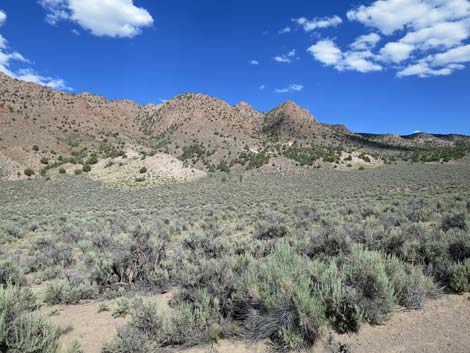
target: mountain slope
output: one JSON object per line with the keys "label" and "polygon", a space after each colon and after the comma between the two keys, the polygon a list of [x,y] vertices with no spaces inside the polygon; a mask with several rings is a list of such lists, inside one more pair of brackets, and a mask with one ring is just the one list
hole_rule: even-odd
{"label": "mountain slope", "polygon": [[[363,134],[353,133],[342,125],[332,125],[319,123],[308,111],[289,101],[279,105],[267,113],[259,112],[244,101],[232,106],[219,99],[202,94],[187,93],[177,96],[162,104],[140,105],[129,100],[114,101],[88,93],[69,94],[31,83],[15,80],[0,72],[0,175],[16,175],[26,168],[31,168],[36,171],[56,167],[65,163],[88,164],[100,159],[125,155],[126,150],[138,151],[143,157],[160,152],[167,153],[201,169],[212,170],[218,167],[226,171],[227,166],[257,167],[268,162],[271,157],[295,156],[305,155],[301,148],[307,148],[311,158],[319,158],[327,147],[378,153],[392,153],[427,148],[451,148],[470,142],[470,138],[462,135],[434,135],[419,133],[408,136]],[[286,153],[286,146],[296,145],[294,153]],[[339,160],[332,157],[331,148],[325,160]]]}

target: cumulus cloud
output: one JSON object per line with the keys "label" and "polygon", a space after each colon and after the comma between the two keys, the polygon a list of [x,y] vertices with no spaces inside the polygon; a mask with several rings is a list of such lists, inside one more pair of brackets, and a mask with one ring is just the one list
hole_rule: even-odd
{"label": "cumulus cloud", "polygon": [[327,65],[333,65],[338,63],[342,58],[342,52],[336,45],[332,40],[321,40],[306,50],[315,57],[314,58],[323,63]]}
{"label": "cumulus cloud", "polygon": [[376,28],[386,35],[390,35],[399,30],[403,30],[406,28],[419,29],[435,25],[439,23],[451,21],[468,17],[470,14],[470,2],[467,0],[378,0],[367,6],[363,5],[347,12],[348,19],[352,21],[357,21],[369,27]]}
{"label": "cumulus cloud", "polygon": [[[470,0],[374,0],[369,4],[360,6],[348,11],[346,15],[348,19],[373,29],[373,33],[360,35],[350,44],[348,51],[343,51],[331,40],[321,40],[309,48],[308,52],[318,61],[339,71],[352,70],[361,72],[378,71],[386,69],[396,70],[398,77],[415,76],[419,77],[442,76],[450,75],[456,71],[464,69],[466,63],[470,62]],[[378,47],[379,42],[384,42],[382,46]]]}
{"label": "cumulus cloud", "polygon": [[385,61],[387,61],[395,63],[399,63],[409,58],[411,52],[415,49],[413,45],[397,42],[392,42],[386,44],[380,51],[381,58]]}
{"label": "cumulus cloud", "polygon": [[356,38],[354,42],[350,45],[352,49],[357,50],[366,50],[374,48],[381,39],[381,36],[376,33],[371,33],[367,35],[362,35]]}
{"label": "cumulus cloud", "polygon": [[7,17],[6,13],[4,11],[0,10],[0,26],[2,26],[5,21],[6,21]]}
{"label": "cumulus cloud", "polygon": [[253,60],[255,59],[249,61],[250,66],[251,65],[259,65],[259,61],[257,60]]}
{"label": "cumulus cloud", "polygon": [[331,27],[335,27],[339,25],[344,21],[338,16],[334,16],[330,17],[320,18],[315,18],[311,20],[306,19],[308,18],[302,17],[291,20],[301,26],[305,32],[311,32],[317,29],[319,29]]}
{"label": "cumulus cloud", "polygon": [[454,64],[449,65],[443,68],[432,68],[427,62],[421,62],[416,64],[411,65],[400,71],[397,74],[398,77],[415,76],[419,77],[424,78],[432,76],[447,76],[453,73],[454,71],[464,69],[465,67],[464,65]]}
{"label": "cumulus cloud", "polygon": [[[15,70],[11,67],[13,63],[26,65],[31,64],[24,56],[17,52],[9,49],[7,40],[0,34],[0,71],[7,75],[20,80],[31,82],[57,89],[64,90],[72,90],[72,88],[68,87],[66,83],[63,79],[43,76],[37,73],[30,67],[25,67]],[[6,13],[2,12],[4,16],[6,19]]]}
{"label": "cumulus cloud", "polygon": [[296,56],[296,51],[297,50],[293,49],[286,54],[276,56],[272,59],[275,59],[273,60],[279,63],[287,63],[289,64],[293,62],[293,60],[297,59]]}
{"label": "cumulus cloud", "polygon": [[153,23],[153,18],[146,9],[135,6],[132,0],[109,0],[97,2],[96,0],[38,0],[40,5],[47,11],[46,21],[51,24],[56,24],[61,21],[71,21],[76,23],[96,36],[104,36],[126,38],[131,38],[141,33],[142,28],[151,26]]}
{"label": "cumulus cloud", "polygon": [[450,64],[461,63],[465,63],[470,62],[470,45],[463,45],[465,46],[460,46],[438,54],[434,55],[430,60],[433,66],[440,66]]}
{"label": "cumulus cloud", "polygon": [[275,93],[288,93],[299,92],[303,90],[304,86],[300,84],[290,84],[288,87],[274,90]]}
{"label": "cumulus cloud", "polygon": [[364,73],[374,71],[382,71],[382,66],[369,60],[375,56],[368,50],[359,51],[355,50],[344,52],[339,48],[334,41],[328,39],[326,40],[322,40],[313,45],[309,48],[307,50],[314,58],[327,66],[333,66],[339,71],[356,71]]}

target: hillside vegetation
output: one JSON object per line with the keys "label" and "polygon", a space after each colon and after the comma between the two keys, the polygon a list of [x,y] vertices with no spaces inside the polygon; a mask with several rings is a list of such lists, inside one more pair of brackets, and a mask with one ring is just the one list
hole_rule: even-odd
{"label": "hillside vegetation", "polygon": [[[201,94],[182,94],[160,105],[139,105],[129,100],[113,101],[87,93],[69,94],[34,84],[18,81],[0,73],[0,179],[21,179],[39,177],[51,177],[57,174],[78,174],[91,172],[100,160],[105,165],[117,165],[130,154],[142,159],[164,153],[204,172],[254,170],[296,173],[305,168],[325,168],[354,169],[380,166],[386,163],[407,162],[412,163],[449,162],[463,158],[469,150],[470,137],[458,135],[434,135],[419,133],[410,136],[359,134],[352,132],[342,125],[321,124],[306,110],[288,101],[265,113],[259,112],[243,101],[233,107],[223,101]],[[158,179],[140,174],[136,171],[148,166],[135,160],[131,179],[152,181]],[[170,175],[174,180],[182,180],[178,175]]]}

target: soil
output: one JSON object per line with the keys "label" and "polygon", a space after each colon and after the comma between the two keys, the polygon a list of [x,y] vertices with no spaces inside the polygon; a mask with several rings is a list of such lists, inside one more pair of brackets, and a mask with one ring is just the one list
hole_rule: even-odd
{"label": "soil", "polygon": [[[359,333],[350,335],[340,335],[330,332],[325,332],[325,338],[312,350],[316,353],[338,353],[341,345],[348,348],[347,353],[468,353],[470,349],[470,294],[459,296],[453,295],[444,296],[427,302],[423,309],[415,311],[397,311],[384,326],[375,326],[363,325]],[[62,347],[68,347],[75,339],[80,342],[84,353],[100,353],[103,343],[112,339],[116,332],[116,327],[126,323],[126,318],[113,318],[110,311],[98,312],[99,302],[94,302],[77,305],[61,305],[43,308],[45,313],[56,312],[51,318],[52,322],[63,327],[68,327],[72,329],[62,337],[61,342]],[[198,347],[180,351],[186,353],[264,353],[269,351],[269,346],[265,343],[252,343],[222,340],[217,344]],[[166,294],[152,297],[161,310],[170,310],[168,303],[172,296],[171,292]],[[107,302],[109,309],[113,308],[113,302]]]}

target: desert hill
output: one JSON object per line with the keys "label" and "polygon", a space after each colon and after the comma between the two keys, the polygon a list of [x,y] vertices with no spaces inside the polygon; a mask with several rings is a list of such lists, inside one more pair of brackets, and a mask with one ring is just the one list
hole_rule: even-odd
{"label": "desert hill", "polygon": [[[70,94],[35,84],[16,80],[0,72],[0,177],[24,177],[25,168],[44,175],[47,171],[67,164],[78,167],[96,164],[103,159],[126,158],[126,151],[135,151],[144,158],[163,153],[203,171],[256,168],[266,165],[271,158],[287,158],[293,160],[296,165],[325,166],[332,163],[339,164],[351,161],[352,152],[366,162],[371,159],[366,154],[373,154],[377,160],[394,153],[421,151],[428,149],[452,149],[469,143],[470,138],[462,135],[435,135],[420,133],[407,136],[364,134],[353,133],[343,125],[333,125],[320,123],[305,109],[290,101],[284,103],[265,113],[258,111],[246,102],[241,102],[233,106],[219,99],[202,94],[187,93],[177,96],[162,104],[140,105],[129,100],[111,100],[88,93]],[[436,154],[433,158],[439,160],[442,156]]]}

